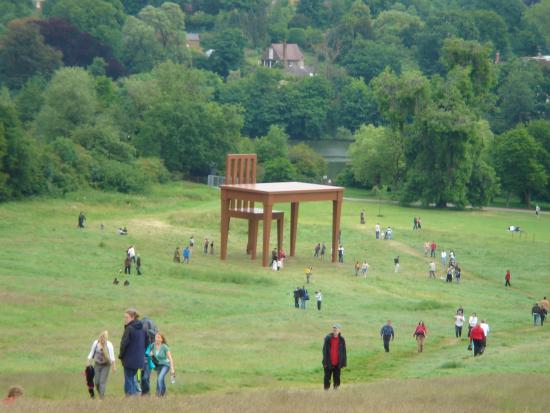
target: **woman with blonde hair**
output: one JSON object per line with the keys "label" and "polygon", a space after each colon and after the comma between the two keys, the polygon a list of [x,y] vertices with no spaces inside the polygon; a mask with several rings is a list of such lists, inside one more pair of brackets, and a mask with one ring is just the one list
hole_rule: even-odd
{"label": "woman with blonde hair", "polygon": [[98,339],[93,342],[88,358],[88,365],[91,365],[93,359],[94,362],[95,380],[95,385],[100,398],[103,399],[105,395],[105,391],[109,373],[111,367],[114,373],[116,370],[114,348],[112,344],[108,339],[108,331],[104,330],[99,336]]}
{"label": "woman with blonde hair", "polygon": [[175,370],[173,360],[168,346],[164,334],[160,332],[158,332],[155,337],[155,342],[150,344],[147,350],[148,361],[152,364],[157,372],[157,381],[156,396],[164,396],[166,393],[166,389],[165,378],[169,370],[171,374],[172,382],[175,378]]}

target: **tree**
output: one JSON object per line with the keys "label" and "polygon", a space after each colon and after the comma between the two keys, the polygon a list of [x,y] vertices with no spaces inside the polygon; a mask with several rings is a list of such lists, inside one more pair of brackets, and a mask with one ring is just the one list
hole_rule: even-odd
{"label": "tree", "polygon": [[166,56],[164,49],[158,40],[155,31],[153,27],[130,15],[126,21],[123,31],[122,41],[123,45],[122,54],[122,60],[131,73],[135,73],[148,72],[157,64],[165,60]]}
{"label": "tree", "polygon": [[362,77],[367,84],[370,80],[378,75],[387,67],[391,68],[395,72],[400,73],[402,64],[406,53],[394,45],[371,40],[357,39],[353,44],[349,52],[340,59],[341,63],[347,70],[350,75],[356,77]]}
{"label": "tree", "polygon": [[260,163],[264,163],[276,158],[288,158],[288,136],[280,126],[274,125],[269,128],[268,134],[256,140],[255,145],[255,149]]}
{"label": "tree", "polygon": [[39,112],[43,104],[44,100],[43,95],[47,85],[46,80],[39,75],[28,80],[16,96],[15,100],[17,111],[19,115],[19,119],[25,124],[33,121]]}
{"label": "tree", "polygon": [[512,194],[518,194],[526,206],[530,207],[531,198],[534,193],[543,191],[548,182],[548,174],[540,160],[543,155],[542,148],[528,132],[526,128],[520,126],[496,138],[493,153],[494,164],[502,186],[502,189],[508,193],[508,198]]}
{"label": "tree", "polygon": [[125,15],[123,7],[119,0],[57,0],[53,2],[49,1],[45,2],[47,6],[44,10],[45,15],[49,17],[58,17],[67,20],[81,30],[110,45],[116,53],[120,53],[121,41],[121,30],[125,19]]}
{"label": "tree", "polygon": [[339,126],[344,126],[352,132],[355,132],[362,124],[375,123],[378,121],[379,115],[374,95],[373,90],[360,79],[351,78],[349,82],[344,87],[340,92],[337,118]]}
{"label": "tree", "polygon": [[97,100],[94,81],[90,74],[81,68],[63,68],[58,71],[52,79],[44,94],[44,104],[36,120],[36,129],[38,136],[50,141],[58,137],[70,137],[73,130],[78,127],[92,124],[95,118],[97,106]]}
{"label": "tree", "polygon": [[355,180],[367,188],[371,188],[375,186],[387,185],[391,186],[395,189],[402,185],[405,171],[404,142],[403,136],[400,132],[383,127],[377,127],[373,125],[363,125],[354,135],[355,141],[350,145],[349,152],[351,160],[351,167]]}
{"label": "tree", "polygon": [[532,6],[525,11],[524,18],[526,25],[535,27],[541,35],[544,42],[544,44],[540,44],[541,50],[546,52],[550,52],[550,28],[548,23],[550,20],[550,0],[542,0],[539,3]]}
{"label": "tree", "polygon": [[62,56],[60,52],[45,44],[43,36],[40,34],[39,29],[35,24],[31,24],[26,20],[15,20],[9,24],[7,33],[0,40],[0,80],[11,88],[21,88],[27,80],[36,75],[43,76],[47,78],[61,65]]}
{"label": "tree", "polygon": [[373,27],[375,33],[376,39],[385,43],[393,43],[398,45],[402,45],[409,48],[413,45],[416,34],[422,30],[424,26],[423,21],[417,16],[411,15],[405,12],[394,10],[390,10],[380,13],[374,22]]}
{"label": "tree", "polygon": [[204,41],[205,47],[213,50],[207,62],[208,68],[225,78],[231,70],[236,70],[244,63],[244,48],[247,41],[239,29],[225,29],[220,31],[215,32],[211,39]]}
{"label": "tree", "polygon": [[0,15],[0,35],[2,35],[6,27],[5,25],[9,23],[10,21],[31,15],[33,10],[31,1],[11,0],[0,0],[0,9],[2,12]]}
{"label": "tree", "polygon": [[303,144],[293,145],[289,148],[289,159],[296,171],[295,179],[299,181],[308,182],[320,182],[327,172],[327,163],[322,156],[316,153],[312,148],[307,145],[302,143]]}
{"label": "tree", "polygon": [[[147,6],[139,12],[138,18],[154,30],[155,37],[164,51],[164,56],[171,59],[176,63],[182,63],[186,61],[188,57],[186,47],[185,20],[185,16],[178,4],[170,2],[165,2],[158,8]],[[156,55],[156,51],[151,53]],[[130,34],[126,31],[126,35]]]}

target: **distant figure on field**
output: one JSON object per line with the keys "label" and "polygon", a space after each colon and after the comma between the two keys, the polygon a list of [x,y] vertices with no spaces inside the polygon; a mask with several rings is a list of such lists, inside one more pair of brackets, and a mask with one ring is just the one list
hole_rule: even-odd
{"label": "distant figure on field", "polygon": [[541,322],[541,311],[540,307],[538,303],[535,303],[532,308],[532,313],[534,325],[536,326],[540,324],[542,325]]}
{"label": "distant figure on field", "polygon": [[447,253],[444,249],[441,253],[441,259],[442,267],[444,270],[447,266]]}
{"label": "distant figure on field", "polygon": [[358,277],[359,275],[359,273],[361,269],[361,263],[360,265],[359,261],[356,261],[355,265],[354,263],[354,268],[355,276]]}
{"label": "distant figure on field", "polygon": [[541,322],[543,323],[548,313],[548,312],[550,305],[549,301],[547,300],[546,295],[539,303],[540,310],[541,314]]}
{"label": "distant figure on field", "polygon": [[427,241],[425,241],[424,244],[424,255],[427,257],[430,250],[430,243]]}
{"label": "distant figure on field", "polygon": [[360,224],[365,224],[365,213],[363,208],[360,213]]}
{"label": "distant figure on field", "polygon": [[339,263],[344,263],[344,248],[341,243],[338,248],[338,259]]}
{"label": "distant figure on field", "polygon": [[434,261],[432,260],[429,265],[429,278],[436,278],[436,265]]}
{"label": "distant figure on field", "polygon": [[422,228],[422,224],[421,219],[422,218],[418,217],[417,222],[417,229],[421,229]]}
{"label": "distant figure on field", "polygon": [[189,247],[192,249],[193,248],[195,244],[194,235],[191,235],[190,239],[189,240]]}
{"label": "distant figure on field", "polygon": [[417,229],[418,227],[418,222],[417,217],[414,217],[413,222],[413,231]]}
{"label": "distant figure on field", "polygon": [[118,285],[120,282],[116,276],[113,281],[114,286],[115,285]]}
{"label": "distant figure on field", "polygon": [[457,338],[461,338],[462,330],[465,319],[464,315],[462,314],[464,313],[459,310],[458,310],[454,317],[455,331],[455,337]]}
{"label": "distant figure on field", "polygon": [[130,259],[135,263],[136,261],[136,254],[135,247],[136,246],[132,245],[127,249],[127,254]]}
{"label": "distant figure on field", "polygon": [[480,327],[483,329],[484,333],[484,340],[483,344],[484,350],[487,346],[487,340],[488,334],[490,331],[490,327],[486,319],[482,319],[480,323]]}
{"label": "distant figure on field", "polygon": [[89,353],[87,359],[88,360],[87,365],[90,366],[94,360],[94,370],[95,372],[94,383],[100,399],[104,399],[106,386],[110,370],[116,373],[115,355],[113,345],[108,339],[108,331],[104,330],[99,336],[98,339],[93,342]]}
{"label": "distant figure on field", "polygon": [[448,268],[446,276],[446,282],[448,283],[452,283],[453,277],[453,268],[452,266]]}
{"label": "distant figure on field", "polygon": [[380,238],[381,228],[379,224],[377,223],[375,226],[375,231],[376,239],[379,240]]}
{"label": "distant figure on field", "polygon": [[189,264],[191,251],[190,252],[190,247],[186,246],[183,252],[183,263],[185,263]]}
{"label": "distant figure on field", "polygon": [[213,255],[214,253],[214,240],[211,240],[210,245],[210,254]]}
{"label": "distant figure on field", "polygon": [[347,359],[345,339],[341,334],[341,325],[337,323],[332,326],[332,332],[325,336],[322,353],[323,357],[322,363],[324,370],[324,389],[326,390],[330,389],[331,379],[332,377],[333,384],[333,388],[336,389],[341,385],[340,377],[341,369],[346,367],[347,363]]}
{"label": "distant figure on field", "polygon": [[393,235],[393,231],[391,227],[389,226],[388,226],[384,234],[384,239],[387,240],[392,240]]}
{"label": "distant figure on field", "polygon": [[322,301],[322,295],[321,290],[319,290],[315,292],[315,296],[316,298],[318,311],[322,310],[321,309]]}
{"label": "distant figure on field", "polygon": [[309,299],[309,294],[304,285],[300,290],[300,308],[305,310],[306,308],[306,301],[310,300]]}
{"label": "distant figure on field", "polygon": [[535,213],[537,218],[539,217],[540,211],[540,206],[537,204],[535,208]]}
{"label": "distant figure on field", "polygon": [[173,258],[173,262],[180,263],[181,261],[180,247],[176,247]]}
{"label": "distant figure on field", "polygon": [[400,257],[398,256],[394,258],[394,272],[397,273],[399,272],[400,264]]}
{"label": "distant figure on field", "polygon": [[319,243],[317,243],[314,249],[314,256],[312,257],[317,258],[319,257],[319,255],[321,248],[321,244]]}
{"label": "distant figure on field", "polygon": [[307,283],[309,284],[311,279],[312,273],[312,266],[310,265],[311,266],[306,266],[304,272],[305,270],[306,282]]}
{"label": "distant figure on field", "polygon": [[391,320],[387,320],[387,323],[381,328],[380,335],[383,341],[385,352],[389,352],[390,350],[389,346],[390,342],[394,340],[394,329],[393,329]]}
{"label": "distant figure on field", "polygon": [[320,255],[321,260],[324,260],[325,255],[326,251],[326,246],[324,242],[323,242],[321,246]]}
{"label": "distant figure on field", "polygon": [[137,255],[136,262],[136,269],[137,275],[142,275],[141,268],[141,259],[139,255]]}
{"label": "distant figure on field", "polygon": [[131,273],[131,262],[132,264],[131,258],[127,255],[124,262],[124,274],[126,274],[130,275]]}
{"label": "distant figure on field", "polygon": [[484,350],[485,333],[479,322],[472,329],[470,335],[470,344],[473,345],[473,349],[474,357],[483,354]]}
{"label": "distant figure on field", "polygon": [[300,291],[299,287],[296,287],[293,292],[294,302],[295,308],[299,308],[299,305]]}
{"label": "distant figure on field", "polygon": [[473,314],[469,317],[468,324],[469,324],[468,329],[468,337],[472,336],[471,335],[471,330],[477,325],[478,321],[478,319],[476,313],[471,313]]}
{"label": "distant figure on field", "polygon": [[425,339],[427,335],[427,329],[423,321],[420,321],[416,327],[413,336],[416,339],[417,343],[417,352],[421,353],[422,351],[423,353],[424,343]]}
{"label": "distant figure on field", "polygon": [[128,231],[126,227],[125,226],[123,227],[119,227],[117,231],[118,235],[123,235],[121,236],[128,235]]}
{"label": "distant figure on field", "polygon": [[435,256],[437,245],[435,242],[436,241],[432,241],[430,245],[430,256],[435,258]]}
{"label": "distant figure on field", "polygon": [[85,224],[86,218],[83,212],[80,212],[79,216],[78,217],[78,228],[82,229],[85,228]]}
{"label": "distant figure on field", "polygon": [[208,238],[205,238],[203,247],[203,251],[205,255],[208,253],[209,242]]}
{"label": "distant figure on field", "polygon": [[365,278],[367,277],[368,269],[369,269],[369,265],[366,259],[365,259],[361,266],[361,270],[362,274]]}
{"label": "distant figure on field", "polygon": [[8,389],[8,391],[6,396],[2,401],[2,405],[13,405],[17,398],[21,397],[23,394],[23,388],[19,386],[13,386]]}
{"label": "distant figure on field", "polygon": [[510,281],[511,279],[511,274],[509,268],[506,272],[505,277],[505,287],[509,286],[511,287]]}

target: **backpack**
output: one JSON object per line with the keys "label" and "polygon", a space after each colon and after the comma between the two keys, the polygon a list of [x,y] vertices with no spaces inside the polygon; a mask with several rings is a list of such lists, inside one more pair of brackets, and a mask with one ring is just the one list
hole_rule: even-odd
{"label": "backpack", "polygon": [[142,321],[143,327],[147,334],[147,345],[148,345],[155,342],[155,337],[158,332],[158,329],[156,325],[151,319],[147,317],[143,317],[141,321]]}

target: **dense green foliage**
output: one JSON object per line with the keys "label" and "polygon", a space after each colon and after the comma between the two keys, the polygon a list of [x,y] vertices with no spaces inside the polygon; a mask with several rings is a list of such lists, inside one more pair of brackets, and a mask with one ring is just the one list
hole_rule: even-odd
{"label": "dense green foliage", "polygon": [[[83,155],[98,168],[107,159],[137,166],[140,157],[157,158],[175,176],[201,176],[223,168],[224,153],[255,148],[247,139],[270,139],[272,127],[276,126],[291,140],[337,139],[350,136],[358,141],[351,153],[352,162],[345,174],[348,184],[389,188],[405,202],[419,201],[425,204],[485,205],[497,194],[519,194],[527,204],[532,199],[550,199],[549,183],[538,178],[527,196],[502,183],[514,181],[492,153],[491,145],[509,132],[525,126],[522,140],[531,138],[540,143],[538,158],[542,176],[550,176],[550,146],[540,141],[545,123],[538,123],[536,137],[529,124],[550,119],[550,61],[539,62],[525,58],[550,54],[550,0],[294,0],[47,0],[42,11],[35,10],[31,1],[0,0],[0,85],[8,89],[6,98],[19,121],[17,128],[33,148],[50,145],[60,137],[75,145],[72,152]],[[324,172],[296,155],[283,161],[265,160],[266,179],[318,179]],[[280,61],[269,68],[259,66],[269,43],[297,43],[305,57],[302,76],[297,63],[286,69]],[[71,187],[97,182],[86,166],[74,171]],[[31,193],[55,191],[57,184],[38,184]],[[190,32],[200,35],[200,46],[187,38]],[[70,72],[68,66],[87,70]]]}

